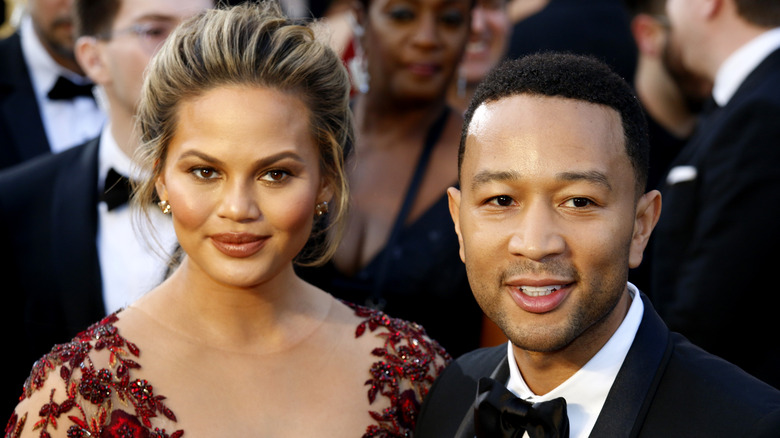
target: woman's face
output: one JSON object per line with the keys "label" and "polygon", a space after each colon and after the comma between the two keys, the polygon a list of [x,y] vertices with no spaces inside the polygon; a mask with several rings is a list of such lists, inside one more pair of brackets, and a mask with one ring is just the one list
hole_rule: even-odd
{"label": "woman's face", "polygon": [[501,61],[506,51],[511,24],[507,13],[505,0],[478,0],[472,12],[471,33],[460,67],[460,73],[468,83],[478,83],[486,76],[489,71]]}
{"label": "woman's face", "polygon": [[309,110],[299,98],[272,89],[252,86],[220,86],[194,99],[182,101],[177,111],[177,124],[157,186],[160,198],[169,202],[176,234],[183,249],[188,254],[188,265],[217,283],[243,288],[261,285],[275,278],[282,272],[292,273],[292,261],[306,243],[311,231],[317,203],[329,200],[330,190],[321,177],[319,152],[309,129]]}
{"label": "woman's face", "polygon": [[370,0],[364,19],[365,34],[362,41],[367,58],[370,77],[370,90],[384,94],[396,99],[429,100],[442,97],[463,53],[469,34],[470,0]]}

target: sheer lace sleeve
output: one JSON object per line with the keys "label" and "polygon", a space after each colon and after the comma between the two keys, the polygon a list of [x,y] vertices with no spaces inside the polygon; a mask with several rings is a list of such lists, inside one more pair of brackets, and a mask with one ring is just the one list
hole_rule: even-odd
{"label": "sheer lace sleeve", "polygon": [[367,380],[369,402],[373,404],[380,397],[387,398],[390,406],[381,411],[371,411],[370,414],[377,424],[369,427],[363,437],[411,437],[422,401],[427,394],[435,379],[452,359],[449,355],[437,342],[430,339],[420,325],[392,318],[378,311],[352,305],[357,315],[363,319],[356,329],[356,338],[371,333],[383,340],[383,345],[374,349],[371,354],[377,358],[370,370],[371,379]]}
{"label": "sheer lace sleeve", "polygon": [[107,436],[163,438],[181,437],[182,431],[175,431],[169,434],[158,426],[175,424],[175,414],[165,406],[165,397],[154,394],[152,386],[145,380],[133,378],[133,373],[141,367],[136,360],[139,354],[138,348],[119,334],[113,323],[117,320],[116,315],[111,315],[81,334],[69,343],[55,346],[52,351],[36,363],[26,383],[23,396],[5,430],[5,438],[32,437],[62,437],[73,438]]}

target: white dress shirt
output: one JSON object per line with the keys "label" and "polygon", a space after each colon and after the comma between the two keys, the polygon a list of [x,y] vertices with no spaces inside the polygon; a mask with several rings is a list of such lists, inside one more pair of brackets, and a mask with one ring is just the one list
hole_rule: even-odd
{"label": "white dress shirt", "polygon": [[23,56],[29,72],[46,135],[52,152],[58,152],[83,143],[98,136],[105,121],[105,114],[96,101],[88,97],[78,97],[71,100],[50,100],[47,96],[59,76],[64,76],[77,84],[84,84],[89,82],[86,78],[66,69],[55,62],[46,50],[35,33],[31,18],[26,15],[20,23],[20,36]]}
{"label": "white dress shirt", "polygon": [[[167,269],[169,257],[176,245],[176,239],[170,216],[164,214],[155,206],[150,210],[151,230],[142,214],[125,204],[110,211],[104,202],[99,202],[98,207],[98,224],[97,245],[102,279],[103,295],[106,313],[110,313],[127,306],[160,283],[164,278]],[[118,146],[112,135],[109,123],[101,134],[99,148],[98,187],[101,194],[104,189],[104,181],[110,168],[125,176],[137,177],[138,171],[131,160]]]}
{"label": "white dress shirt", "polygon": [[[535,394],[529,389],[522,376],[515,361],[512,344],[508,342],[508,360],[510,375],[507,388],[517,396],[532,403],[546,401],[561,397],[566,400],[570,427],[570,438],[586,438],[592,430],[626,356],[634,340],[643,316],[644,307],[636,287],[628,282],[628,289],[633,299],[626,316],[617,330],[606,344],[581,369],[560,385],[546,394],[540,396]],[[523,437],[528,437],[527,432]]]}
{"label": "white dress shirt", "polygon": [[713,86],[713,99],[721,107],[727,104],[750,73],[772,53],[780,48],[780,28],[775,28],[760,35],[749,42],[730,55],[718,69]]}

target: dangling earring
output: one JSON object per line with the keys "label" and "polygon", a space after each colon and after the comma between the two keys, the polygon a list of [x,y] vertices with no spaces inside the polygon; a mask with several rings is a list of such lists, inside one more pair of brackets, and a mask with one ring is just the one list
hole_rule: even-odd
{"label": "dangling earring", "polygon": [[328,201],[324,201],[317,204],[316,203],[315,210],[315,216],[317,217],[321,217],[328,213]]}
{"label": "dangling earring", "polygon": [[354,86],[360,93],[364,94],[368,92],[369,88],[370,76],[367,67],[367,60],[361,44],[361,39],[364,34],[364,29],[357,21],[354,15],[350,13],[349,19],[353,34],[354,55],[348,62],[348,69]]}
{"label": "dangling earring", "polygon": [[158,202],[158,206],[159,206],[163,214],[169,214],[171,211],[171,207],[168,201],[164,200],[162,200]]}
{"label": "dangling earring", "polygon": [[457,96],[461,98],[466,96],[466,79],[462,67],[458,68],[457,79],[456,83],[457,87]]}

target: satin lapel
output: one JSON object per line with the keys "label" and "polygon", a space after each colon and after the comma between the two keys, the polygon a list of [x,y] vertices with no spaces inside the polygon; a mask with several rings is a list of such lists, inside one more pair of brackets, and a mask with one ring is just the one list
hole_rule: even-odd
{"label": "satin lapel", "polygon": [[53,199],[53,230],[52,253],[58,262],[58,276],[63,290],[67,295],[63,302],[65,316],[71,329],[82,329],[104,314],[99,263],[96,244],[97,232],[97,163],[98,139],[94,139],[85,145],[82,153],[71,169],[61,169],[56,179],[57,183]]}
{"label": "satin lapel", "polygon": [[[478,391],[475,390],[472,404],[463,419],[456,433],[454,438],[475,438],[475,433],[474,416],[473,414]],[[509,375],[508,361],[505,355],[504,357],[492,371],[489,377],[490,377],[500,382],[508,383]]]}
{"label": "satin lapel", "polygon": [[589,437],[634,437],[638,435],[651,402],[672,351],[669,339],[669,331],[658,315],[645,295],[641,294],[644,306],[644,313],[638,332],[612,387],[605,403]]}
{"label": "satin lapel", "polygon": [[41,118],[38,105],[26,65],[21,50],[21,43],[18,33],[9,37],[4,48],[6,53],[3,61],[9,62],[3,69],[3,82],[0,86],[12,89],[2,101],[2,117],[12,139],[12,143],[16,146],[18,155],[23,161],[41,154],[51,152]]}

